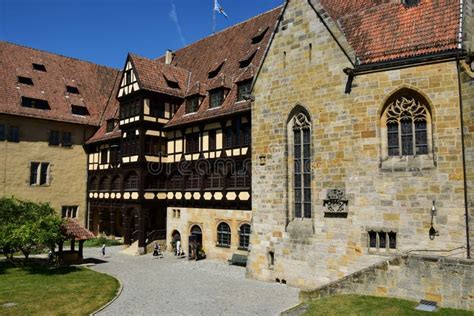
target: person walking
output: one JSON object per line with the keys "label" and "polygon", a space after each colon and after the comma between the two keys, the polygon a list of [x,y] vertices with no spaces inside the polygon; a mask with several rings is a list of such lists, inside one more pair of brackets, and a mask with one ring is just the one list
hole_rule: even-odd
{"label": "person walking", "polygon": [[159,255],[159,246],[157,242],[155,241],[154,245],[153,256],[155,258],[157,258]]}
{"label": "person walking", "polygon": [[181,255],[181,244],[180,240],[177,240],[176,243],[176,255],[179,256]]}
{"label": "person walking", "polygon": [[101,248],[101,251],[102,257],[105,257],[106,250],[106,246],[104,243]]}

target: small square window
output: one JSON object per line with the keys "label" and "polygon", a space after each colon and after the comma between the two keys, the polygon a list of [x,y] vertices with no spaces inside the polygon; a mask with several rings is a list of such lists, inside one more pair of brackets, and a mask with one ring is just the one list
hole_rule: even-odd
{"label": "small square window", "polygon": [[18,142],[20,141],[19,136],[19,127],[14,126],[10,126],[9,131],[8,138],[7,140],[11,142]]}
{"label": "small square window", "polygon": [[108,121],[107,119],[106,132],[107,133],[108,133],[112,132],[115,128],[116,124],[116,120],[114,119],[109,119]]}
{"label": "small square window", "polygon": [[26,97],[22,97],[22,101],[21,105],[24,107],[39,109],[44,110],[49,110],[50,108],[48,101],[39,99],[30,98]]}
{"label": "small square window", "polygon": [[49,144],[49,145],[54,146],[59,146],[60,144],[60,132],[58,131],[52,131],[54,130],[50,131]]}
{"label": "small square window", "polygon": [[77,218],[78,212],[78,206],[62,206],[62,218]]}
{"label": "small square window", "polygon": [[189,98],[186,100],[186,113],[192,113],[197,111],[198,110],[199,102],[199,98],[198,96],[194,96]]}
{"label": "small square window", "polygon": [[30,169],[30,185],[47,185],[49,184],[49,180],[50,164],[46,162],[31,162]]}
{"label": "small square window", "polygon": [[62,146],[65,147],[71,147],[72,145],[72,136],[71,132],[63,132],[62,137]]}
{"label": "small square window", "polygon": [[33,69],[39,71],[46,72],[46,70],[45,66],[41,64],[33,63],[32,65]]}
{"label": "small square window", "polygon": [[85,106],[71,105],[71,110],[72,114],[77,115],[84,116],[88,116],[89,114],[88,110]]}
{"label": "small square window", "polygon": [[68,93],[75,94],[80,94],[78,88],[73,86],[66,86],[66,90]]}
{"label": "small square window", "polygon": [[250,80],[249,80],[238,84],[238,96],[237,101],[243,101],[250,96],[251,86],[252,81]]}
{"label": "small square window", "polygon": [[217,90],[210,91],[209,96],[210,97],[210,101],[209,108],[214,108],[218,107],[222,105],[224,101],[224,93],[223,89],[215,89]]}
{"label": "small square window", "polygon": [[33,86],[34,85],[32,79],[27,77],[18,76],[18,81],[19,83]]}

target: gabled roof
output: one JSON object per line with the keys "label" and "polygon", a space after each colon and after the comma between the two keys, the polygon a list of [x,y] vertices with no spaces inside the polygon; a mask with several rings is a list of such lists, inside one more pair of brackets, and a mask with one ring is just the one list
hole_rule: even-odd
{"label": "gabled roof", "polygon": [[[219,86],[231,88],[223,104],[217,108],[209,109],[209,98],[205,97],[197,112],[189,114],[185,114],[185,107],[181,106],[173,118],[166,126],[175,126],[194,121],[195,122],[251,109],[248,101],[237,102],[237,83],[254,71],[261,63],[267,46],[277,24],[277,20],[282,10],[282,5],[274,9],[212,35],[175,52],[172,65],[189,70],[190,74],[187,96],[201,90],[204,86],[210,89]],[[255,55],[249,65],[244,68],[240,68],[240,61],[250,57],[255,51]],[[252,38],[263,33],[266,28],[269,29],[258,43],[253,43]],[[221,66],[217,75],[213,78],[209,78],[209,73]],[[164,56],[156,60],[164,64]]]}
{"label": "gabled roof", "polygon": [[[174,65],[170,65],[133,54],[129,54],[129,59],[132,63],[141,89],[147,90],[180,97],[184,97],[187,87],[190,74],[189,71]],[[176,82],[180,88],[173,88],[168,85],[167,80]]]}
{"label": "gabled roof", "polygon": [[461,13],[459,0],[421,0],[417,5],[407,6],[399,1],[357,0],[319,0],[332,19],[336,20],[356,54],[360,64],[366,64],[393,60],[456,50],[460,44],[459,34]]}
{"label": "gabled roof", "polygon": [[[98,126],[101,122],[102,115],[108,103],[116,103],[112,90],[119,71],[115,69],[87,62],[5,42],[0,42],[0,113],[82,124]],[[22,97],[44,100],[48,102],[50,110],[45,110],[23,107],[21,103]],[[71,105],[86,106],[90,115],[86,116],[74,115],[71,111]],[[18,75],[33,79],[33,86],[18,83]],[[66,92],[66,85],[77,87],[79,91],[79,95]],[[33,63],[44,65],[46,71],[33,70]]]}

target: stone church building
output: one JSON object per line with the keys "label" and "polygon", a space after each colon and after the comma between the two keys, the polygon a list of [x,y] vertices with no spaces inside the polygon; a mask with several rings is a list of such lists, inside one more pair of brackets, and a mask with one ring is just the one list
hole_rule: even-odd
{"label": "stone church building", "polygon": [[472,83],[472,4],[460,1],[367,1],[291,0],[286,3],[253,88],[255,99],[252,109],[252,192],[253,227],[247,272],[250,277],[270,281],[280,281],[303,288],[313,288],[335,280],[385,259],[390,255],[415,252],[467,257],[473,234],[474,127],[473,118],[474,105]]}

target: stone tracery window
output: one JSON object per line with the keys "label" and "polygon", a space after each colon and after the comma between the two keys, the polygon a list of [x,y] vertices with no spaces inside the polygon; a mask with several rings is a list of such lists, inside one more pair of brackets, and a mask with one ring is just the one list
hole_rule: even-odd
{"label": "stone tracery window", "polygon": [[311,218],[311,124],[309,119],[304,113],[300,112],[293,117],[291,121],[292,123],[293,143],[294,177],[293,185],[294,191],[294,218]]}
{"label": "stone tracery window", "polygon": [[388,142],[388,156],[394,156],[421,155],[428,154],[427,119],[428,112],[425,106],[418,100],[414,98],[408,98],[403,96],[388,105],[386,112],[387,140]]}

